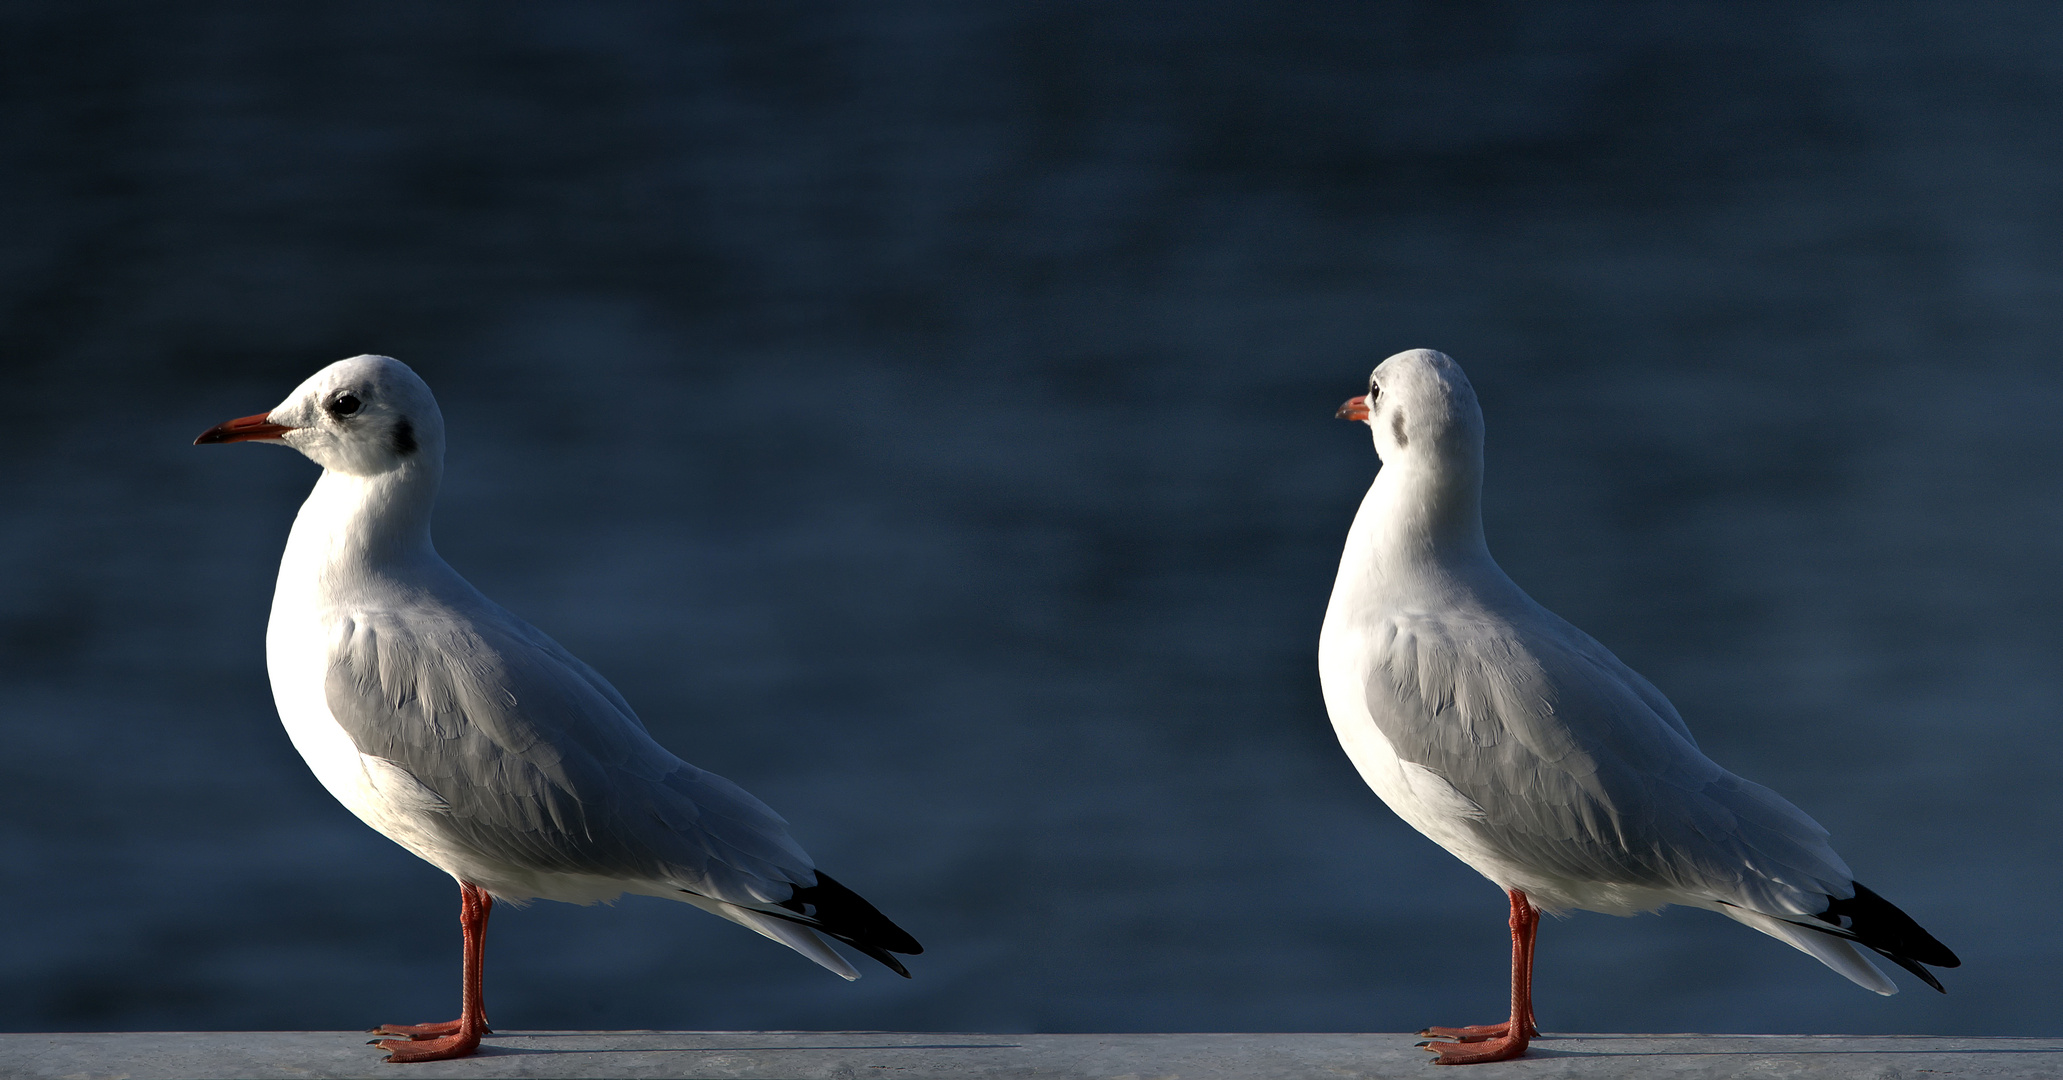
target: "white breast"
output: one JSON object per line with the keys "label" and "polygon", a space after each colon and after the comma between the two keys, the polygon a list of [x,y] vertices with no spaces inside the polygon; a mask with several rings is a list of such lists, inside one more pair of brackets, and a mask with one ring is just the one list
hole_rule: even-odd
{"label": "white breast", "polygon": [[424,859],[450,871],[451,867],[435,848],[432,835],[419,824],[422,817],[440,809],[442,800],[393,764],[364,756],[332,715],[327,700],[327,680],[335,636],[349,626],[348,613],[336,610],[323,588],[332,571],[327,564],[336,531],[327,520],[351,505],[351,493],[326,473],[299,513],[284,553],[267,630],[267,667],[278,713],[292,743],[323,786],[360,820]]}
{"label": "white breast", "polygon": [[276,602],[267,637],[268,668],[277,709],[291,741],[326,790],[363,822],[428,862],[458,874],[454,853],[444,849],[424,819],[447,808],[442,798],[397,764],[363,754],[331,714],[325,695],[332,633],[339,632],[315,610],[296,611]]}
{"label": "white breast", "polygon": [[374,807],[378,792],[367,775],[356,746],[333,718],[326,701],[327,643],[320,619],[311,612],[298,616],[276,604],[267,634],[267,663],[276,706],[291,741],[324,787],[356,815],[379,828]]}
{"label": "white breast", "polygon": [[1374,651],[1365,634],[1347,618],[1329,618],[1321,633],[1319,653],[1321,684],[1328,711],[1343,749],[1369,787],[1405,822],[1493,880],[1504,882],[1490,853],[1482,849],[1468,822],[1483,820],[1483,810],[1442,777],[1418,764],[1401,760],[1370,714],[1367,702],[1369,670]]}

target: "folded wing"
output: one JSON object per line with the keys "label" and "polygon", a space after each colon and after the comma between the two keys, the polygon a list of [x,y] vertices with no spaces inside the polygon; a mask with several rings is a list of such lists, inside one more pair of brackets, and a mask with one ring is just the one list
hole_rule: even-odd
{"label": "folded wing", "polygon": [[663,883],[720,901],[757,906],[777,905],[816,880],[812,865],[778,814],[730,781],[680,760],[656,744],[610,684],[543,634],[497,609],[490,616],[420,605],[404,621],[388,611],[356,612],[342,622],[332,648],[326,691],[331,712],[363,754],[404,770],[445,805],[419,817],[445,844],[492,864],[519,866],[531,871]]}
{"label": "folded wing", "polygon": [[1681,894],[1687,902],[1727,903],[1783,918],[1825,911],[1827,898],[1851,895],[1852,876],[1817,823],[1773,791],[1730,774],[1702,754],[1667,699],[1594,640],[1542,609],[1546,631],[1521,634],[1508,622],[1397,615],[1380,628],[1368,702],[1371,716],[1402,759],[1437,774],[1483,811],[1468,824],[1488,850],[1502,852],[1511,862],[1570,880]]}

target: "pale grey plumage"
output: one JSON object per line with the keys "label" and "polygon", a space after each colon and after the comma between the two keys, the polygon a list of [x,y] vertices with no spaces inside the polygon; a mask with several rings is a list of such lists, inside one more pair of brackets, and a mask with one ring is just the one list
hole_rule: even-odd
{"label": "pale grey plumage", "polygon": [[334,648],[325,692],[332,713],[362,753],[397,765],[436,796],[443,808],[421,818],[445,843],[488,862],[521,865],[533,872],[674,882],[703,896],[748,905],[779,901],[815,879],[809,858],[789,839],[782,817],[728,780],[679,760],[656,743],[613,687],[549,638],[502,610],[467,612],[433,599],[416,607],[405,622],[379,610],[354,613]]}
{"label": "pale grey plumage", "polygon": [[1406,821],[1533,907],[1630,914],[1677,903],[1711,908],[1808,952],[1854,981],[1883,994],[1896,988],[1855,946],[1860,942],[1939,986],[1922,965],[1955,966],[1955,957],[1903,913],[1857,884],[1818,823],[1775,792],[1732,775],[1705,756],[1666,697],[1595,640],[1535,602],[1504,574],[1490,555],[1482,530],[1483,418],[1472,387],[1457,363],[1429,349],[1393,355],[1373,372],[1368,395],[1350,400],[1339,415],[1367,422],[1383,464],[1351,527],[1320,638],[1320,679],[1339,740],[1371,787]]}
{"label": "pale grey plumage", "polygon": [[[1463,822],[1485,848],[1554,877],[1621,886],[1631,894],[1648,891],[1697,894],[1771,913],[1803,915],[1824,910],[1829,895],[1848,895],[1849,869],[1826,843],[1827,832],[1777,793],[1731,774],[1701,754],[1675,710],[1654,687],[1587,635],[1520,594],[1499,599],[1524,608],[1524,614],[1460,611],[1395,615],[1376,638],[1381,679],[1369,683],[1368,712],[1400,757],[1438,775],[1482,810]],[[1519,622],[1557,627],[1560,634],[1518,634]],[[1553,907],[1559,898],[1543,889],[1542,904]]]}
{"label": "pale grey plumage", "polygon": [[202,442],[261,440],[289,444],[325,467],[294,525],[283,557],[267,637],[268,665],[282,722],[318,779],[359,818],[464,883],[506,901],[541,898],[589,904],[632,892],[678,899],[748,926],[850,980],[859,974],[814,933],[819,930],[906,974],[890,952],[920,953],[917,942],[850,890],[817,870],[778,814],[731,782],[684,762],[658,745],[614,687],[550,638],[485,598],[442,560],[431,541],[430,524],[443,467],[444,425],[434,397],[416,373],[389,357],[361,356],[325,367],[268,414],[231,421],[203,435]]}

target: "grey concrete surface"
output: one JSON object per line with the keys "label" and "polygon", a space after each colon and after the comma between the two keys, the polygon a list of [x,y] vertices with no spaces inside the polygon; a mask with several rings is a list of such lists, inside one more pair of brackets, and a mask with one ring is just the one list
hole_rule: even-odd
{"label": "grey concrete surface", "polygon": [[[362,1032],[240,1032],[0,1034],[0,1077],[46,1080],[225,1080],[286,1077],[337,1080],[407,1076],[595,1079],[692,1076],[714,1080],[825,1080],[937,1078],[1074,1080],[1291,1080],[1429,1076],[1428,1055],[1406,1034],[1128,1034],[996,1035],[965,1033],[539,1031],[496,1034],[473,1059],[401,1066],[385,1064]],[[1522,1061],[1475,1067],[1482,1075],[1522,1077],[1703,1078],[2050,1078],[2063,1076],[2063,1039],[1842,1036],[1677,1035],[1559,1035],[1540,1041]]]}

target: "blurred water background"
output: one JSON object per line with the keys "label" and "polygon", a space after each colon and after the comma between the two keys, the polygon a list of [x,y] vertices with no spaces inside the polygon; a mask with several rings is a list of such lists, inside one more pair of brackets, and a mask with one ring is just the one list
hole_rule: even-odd
{"label": "blurred water background", "polygon": [[1503,1015],[1503,897],[1382,808],[1337,750],[1317,692],[1314,644],[1344,531],[1377,464],[1365,430],[1330,418],[1386,354],[1431,345],[1465,364],[1488,412],[1490,544],[1514,578],[1668,691],[1713,757],[1816,814],[1861,876],[1962,953],[1949,990],[1875,998],[1790,949],[1705,912],[1550,922],[1540,937],[1539,1018],[1549,1030],[2058,1034],[2059,928],[2059,404],[2063,404],[2063,9],[2050,4],[990,3],[133,4],[78,1],[0,6],[0,359],[9,457],[0,481],[0,1026],[10,1030],[356,1028],[456,1011],[456,889],[332,803],[293,752],[273,715],[261,646],[276,557],[315,467],[276,447],[189,447],[214,422],[268,409],[318,366],[367,350],[409,361],[439,393],[452,436],[437,542],[461,573],[609,675],[665,744],[780,807],[816,858],[926,942],[908,983],[875,968],[853,986],[734,926],[658,900],[497,912],[487,998],[501,1027],[1396,1031]]}

